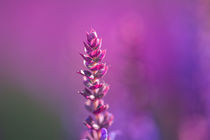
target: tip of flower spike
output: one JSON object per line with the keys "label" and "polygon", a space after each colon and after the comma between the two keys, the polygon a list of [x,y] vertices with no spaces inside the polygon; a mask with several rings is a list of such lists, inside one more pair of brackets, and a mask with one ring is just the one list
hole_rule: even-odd
{"label": "tip of flower spike", "polygon": [[92,39],[97,38],[97,34],[95,30],[94,29],[90,29],[92,30],[88,33],[89,32],[86,33],[88,42],[90,42]]}
{"label": "tip of flower spike", "polygon": [[90,33],[95,32],[96,32],[96,31],[92,26],[90,32]]}

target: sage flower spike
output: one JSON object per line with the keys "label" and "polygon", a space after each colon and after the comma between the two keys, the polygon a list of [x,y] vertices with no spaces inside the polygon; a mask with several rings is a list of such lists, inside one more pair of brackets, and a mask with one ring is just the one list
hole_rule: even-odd
{"label": "sage flower spike", "polygon": [[84,43],[84,53],[80,53],[84,63],[84,65],[87,69],[76,72],[82,76],[83,76],[83,81],[85,88],[77,93],[81,94],[86,100],[85,105],[86,110],[90,112],[91,113],[84,122],[84,125],[87,127],[88,131],[86,132],[86,136],[82,139],[91,140],[111,140],[111,137],[109,137],[108,132],[108,128],[112,125],[113,121],[114,118],[112,114],[107,111],[109,107],[109,105],[104,103],[103,97],[107,94],[110,87],[108,84],[103,81],[103,77],[107,73],[108,69],[108,67],[106,63],[102,62],[105,57],[106,53],[106,50],[102,50],[101,48],[102,44],[102,39],[98,37],[97,33],[94,29],[90,29],[92,30],[85,35],[87,35],[87,39]]}

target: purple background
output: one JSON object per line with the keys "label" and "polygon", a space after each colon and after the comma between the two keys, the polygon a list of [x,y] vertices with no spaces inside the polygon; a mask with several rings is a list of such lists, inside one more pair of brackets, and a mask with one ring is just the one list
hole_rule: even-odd
{"label": "purple background", "polygon": [[[39,106],[52,113],[48,117],[57,116],[58,124],[51,127],[59,127],[58,140],[80,139],[81,134],[87,129],[81,124],[88,114],[84,108],[84,98],[76,93],[83,88],[81,77],[75,72],[84,67],[79,52],[83,52],[83,45],[82,41],[86,39],[86,33],[92,26],[103,39],[102,48],[107,49],[106,62],[111,66],[104,80],[112,86],[104,101],[110,104],[110,111],[115,115],[115,121],[111,129],[118,133],[116,140],[209,140],[210,94],[210,45],[210,4],[208,0],[157,0],[108,0],[104,1],[100,0],[73,1],[69,0],[61,1],[23,1],[0,1],[0,72],[1,94],[6,92],[4,87],[8,87],[10,93],[20,89],[18,93],[29,98]],[[6,135],[14,135],[10,128],[15,124],[4,121],[2,112],[0,118],[0,139],[9,140]],[[2,111],[14,106],[13,99],[17,97],[10,96],[7,107],[2,102]],[[20,125],[19,130],[21,136],[29,132],[21,131],[27,129]],[[54,134],[49,131],[43,129],[43,133]],[[34,137],[40,133],[35,131]],[[40,139],[48,140],[40,135]],[[6,122],[2,126],[1,122]],[[37,119],[38,115],[33,117]]]}

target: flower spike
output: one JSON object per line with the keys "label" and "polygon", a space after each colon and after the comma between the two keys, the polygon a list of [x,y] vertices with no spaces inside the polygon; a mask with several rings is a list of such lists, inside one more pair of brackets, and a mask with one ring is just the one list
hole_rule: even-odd
{"label": "flower spike", "polygon": [[106,50],[101,50],[102,39],[98,37],[97,33],[94,29],[90,29],[92,30],[86,34],[87,36],[87,40],[88,41],[84,42],[83,41],[84,45],[85,54],[80,53],[80,54],[83,59],[85,67],[89,70],[81,70],[76,73],[78,73],[83,76],[83,82],[85,86],[84,90],[77,92],[80,94],[87,100],[85,103],[85,107],[92,115],[87,118],[84,122],[84,124],[89,130],[86,135],[85,139],[90,140],[111,140],[111,137],[109,136],[108,129],[111,125],[113,122],[113,115],[106,110],[110,107],[109,106],[108,104],[104,104],[103,98],[107,93],[109,89],[109,85],[103,82],[102,78],[106,73],[108,70],[108,66],[104,63],[102,62],[106,54]]}

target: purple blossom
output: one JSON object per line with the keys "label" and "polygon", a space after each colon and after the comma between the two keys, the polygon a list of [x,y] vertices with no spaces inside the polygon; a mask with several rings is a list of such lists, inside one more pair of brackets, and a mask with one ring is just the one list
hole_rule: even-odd
{"label": "purple blossom", "polygon": [[102,128],[101,131],[101,139],[99,140],[107,140],[108,138],[108,132],[106,128]]}

